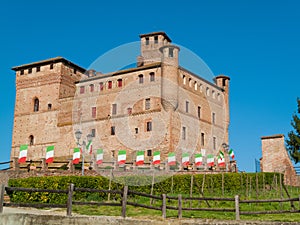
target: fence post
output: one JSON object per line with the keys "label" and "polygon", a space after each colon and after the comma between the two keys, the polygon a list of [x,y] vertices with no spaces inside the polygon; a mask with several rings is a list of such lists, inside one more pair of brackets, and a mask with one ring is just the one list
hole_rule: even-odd
{"label": "fence post", "polygon": [[73,162],[73,159],[69,159],[69,170],[72,174],[75,170]]}
{"label": "fence post", "polygon": [[71,216],[72,214],[72,199],[74,188],[74,184],[71,183],[69,186],[68,193],[67,208],[67,216]]}
{"label": "fence post", "polygon": [[180,193],[178,196],[178,218],[181,219],[182,217],[182,196]]}
{"label": "fence post", "polygon": [[240,220],[240,215],[239,200],[239,195],[235,195],[235,210],[236,220]]}
{"label": "fence post", "polygon": [[41,159],[42,164],[41,167],[43,168],[41,168],[43,172],[47,171],[48,170],[48,166],[46,162],[46,159],[44,158]]}
{"label": "fence post", "polygon": [[18,172],[20,167],[19,166],[18,158],[16,157],[14,157],[13,160],[13,164],[14,170]]}
{"label": "fence post", "polygon": [[125,218],[126,216],[126,210],[127,198],[128,190],[128,186],[124,186],[123,196],[122,201],[122,217]]}
{"label": "fence post", "polygon": [[162,218],[165,219],[166,217],[166,194],[162,194]]}
{"label": "fence post", "polygon": [[0,213],[4,212],[3,211],[4,196],[5,189],[5,185],[3,184],[1,185],[0,196]]}

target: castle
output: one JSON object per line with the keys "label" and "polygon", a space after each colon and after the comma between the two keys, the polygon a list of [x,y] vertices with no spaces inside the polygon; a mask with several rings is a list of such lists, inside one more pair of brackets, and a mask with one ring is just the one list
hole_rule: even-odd
{"label": "castle", "polygon": [[116,160],[118,150],[123,149],[127,151],[127,161],[134,161],[137,150],[145,150],[145,160],[152,160],[154,150],[160,150],[162,162],[166,159],[168,152],[175,152],[180,159],[182,152],[192,153],[205,149],[206,153],[217,155],[222,148],[223,143],[228,143],[229,109],[229,77],[222,75],[217,76],[211,81],[206,80],[179,65],[180,48],[172,43],[171,39],[163,31],[140,35],[141,55],[137,57],[137,64],[135,68],[125,69],[104,74],[92,70],[87,70],[62,57],[58,57],[11,68],[16,72],[16,93],[11,158],[18,157],[20,145],[28,143],[28,158],[33,160],[45,158],[45,148],[50,145],[55,145],[54,158],[72,158],[73,150],[76,145],[75,131],[80,130],[83,135],[82,141],[89,133],[93,138],[93,149],[101,148],[104,150],[104,161]]}

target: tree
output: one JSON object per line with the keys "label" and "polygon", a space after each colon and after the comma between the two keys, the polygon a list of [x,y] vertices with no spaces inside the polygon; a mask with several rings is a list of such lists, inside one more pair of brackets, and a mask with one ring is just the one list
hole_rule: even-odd
{"label": "tree", "polygon": [[294,129],[288,133],[288,138],[286,141],[287,148],[289,153],[292,160],[296,163],[300,162],[300,119],[297,114],[300,114],[300,100],[298,97],[297,101],[298,105],[298,109],[297,113],[294,113],[293,118],[291,122],[291,124]]}

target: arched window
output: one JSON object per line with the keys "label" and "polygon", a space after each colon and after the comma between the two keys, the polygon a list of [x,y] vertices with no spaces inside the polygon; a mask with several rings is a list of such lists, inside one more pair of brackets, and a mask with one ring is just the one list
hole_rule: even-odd
{"label": "arched window", "polygon": [[29,137],[29,145],[33,145],[34,143],[34,137],[35,136],[31,135]]}
{"label": "arched window", "polygon": [[39,110],[39,100],[40,99],[36,98],[34,100],[34,112],[40,111]]}

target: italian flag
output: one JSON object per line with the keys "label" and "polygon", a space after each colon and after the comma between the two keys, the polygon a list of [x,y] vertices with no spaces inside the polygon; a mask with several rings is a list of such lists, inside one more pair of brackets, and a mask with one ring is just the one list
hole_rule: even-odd
{"label": "italian flag", "polygon": [[28,145],[21,145],[20,148],[19,158],[18,162],[21,163],[26,163],[27,153]]}
{"label": "italian flag", "polygon": [[89,141],[86,147],[86,148],[90,155],[91,153],[92,155],[92,141]]}
{"label": "italian flag", "polygon": [[168,152],[168,165],[176,165],[175,154],[174,152],[170,152],[169,154]]}
{"label": "italian flag", "polygon": [[202,164],[202,154],[201,153],[197,153],[196,155],[195,153],[195,165],[197,166],[201,166]]}
{"label": "italian flag", "polygon": [[81,152],[80,148],[74,148],[73,157],[73,164],[78,164],[80,159],[80,152]]}
{"label": "italian flag", "polygon": [[144,163],[144,151],[137,151],[136,160],[136,165],[143,165]]}
{"label": "italian flag", "polygon": [[222,167],[225,166],[225,159],[224,154],[221,150],[219,153],[218,160],[218,166]]}
{"label": "italian flag", "polygon": [[119,150],[118,155],[118,164],[121,165],[125,164],[126,160],[126,150]]}
{"label": "italian flag", "polygon": [[101,164],[103,161],[103,149],[97,149],[96,164]]}
{"label": "italian flag", "polygon": [[160,152],[159,151],[155,151],[153,157],[153,165],[157,165],[160,164]]}
{"label": "italian flag", "polygon": [[234,153],[233,149],[230,149],[229,152],[230,157],[231,157],[233,160],[235,156]]}
{"label": "italian flag", "polygon": [[46,163],[52,163],[54,159],[54,146],[48,146],[46,150]]}
{"label": "italian flag", "polygon": [[182,165],[184,166],[188,166],[189,164],[189,154],[187,153],[183,153],[182,156]]}
{"label": "italian flag", "polygon": [[214,156],[212,154],[208,154],[207,157],[207,166],[214,166]]}

